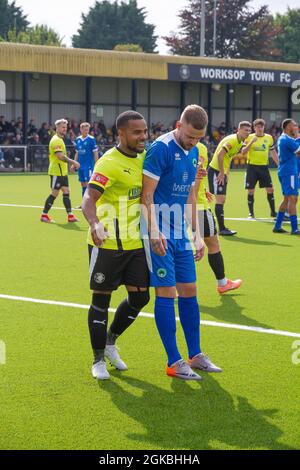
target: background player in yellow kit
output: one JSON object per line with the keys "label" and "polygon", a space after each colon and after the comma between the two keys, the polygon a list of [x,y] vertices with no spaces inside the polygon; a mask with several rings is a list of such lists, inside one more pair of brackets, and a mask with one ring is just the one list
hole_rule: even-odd
{"label": "background player in yellow kit", "polygon": [[243,146],[245,140],[249,135],[251,131],[251,124],[247,121],[241,121],[239,124],[237,133],[229,135],[222,139],[217,148],[210,163],[208,170],[208,174],[209,188],[211,193],[214,194],[216,199],[215,212],[219,227],[219,234],[225,236],[235,235],[237,232],[229,229],[225,227],[224,218],[224,205],[226,200],[227,184],[230,167],[232,158],[239,153]]}
{"label": "background player in yellow kit", "polygon": [[199,154],[197,175],[195,185],[195,191],[197,195],[197,205],[201,237],[203,238],[208,250],[208,261],[217,281],[217,290],[220,294],[224,294],[225,292],[239,288],[242,283],[241,279],[233,280],[226,278],[225,271],[224,262],[217,233],[216,223],[212,212],[210,208],[209,201],[212,201],[213,195],[208,192],[207,170],[208,160],[208,153],[207,148],[203,143],[198,143],[197,147]]}
{"label": "background player in yellow kit", "polygon": [[241,153],[244,154],[248,154],[247,163],[247,168],[245,185],[245,189],[248,190],[248,196],[249,218],[254,218],[254,195],[257,182],[259,182],[259,186],[266,189],[267,197],[270,207],[270,213],[271,217],[276,217],[274,194],[274,191],[271,177],[268,166],[269,162],[269,152],[278,167],[278,157],[272,136],[268,134],[265,134],[265,128],[266,122],[262,119],[256,119],[253,123],[254,133],[249,135],[249,136],[245,141],[245,145]]}
{"label": "background player in yellow kit", "polygon": [[51,195],[47,198],[40,220],[43,222],[50,223],[54,221],[47,215],[60,191],[63,193],[63,201],[68,217],[68,222],[76,222],[79,220],[72,214],[68,176],[68,162],[76,169],[80,169],[80,165],[78,162],[71,159],[67,156],[66,148],[63,138],[66,137],[68,121],[64,119],[60,119],[55,122],[56,132],[49,144],[49,167],[48,172],[51,182]]}

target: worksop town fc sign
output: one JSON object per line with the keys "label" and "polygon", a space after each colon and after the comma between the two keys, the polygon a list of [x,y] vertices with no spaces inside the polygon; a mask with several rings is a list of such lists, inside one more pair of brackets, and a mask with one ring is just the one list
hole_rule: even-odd
{"label": "worksop town fc sign", "polygon": [[258,69],[227,67],[210,67],[197,65],[175,64],[168,64],[168,79],[174,81],[190,81],[195,82],[248,84],[264,86],[265,85],[270,85],[291,86],[294,81],[300,79],[300,72],[281,70]]}

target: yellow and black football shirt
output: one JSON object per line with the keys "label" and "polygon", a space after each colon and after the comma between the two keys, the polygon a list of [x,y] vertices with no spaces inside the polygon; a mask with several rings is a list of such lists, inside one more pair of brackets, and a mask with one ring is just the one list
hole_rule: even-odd
{"label": "yellow and black football shirt", "polygon": [[244,145],[248,145],[252,139],[256,136],[258,140],[252,144],[248,152],[247,162],[250,164],[264,166],[268,165],[269,160],[269,151],[274,149],[274,141],[272,136],[268,134],[264,134],[262,137],[258,137],[253,133],[245,140]]}
{"label": "yellow and black football shirt", "polygon": [[227,174],[230,168],[231,160],[235,155],[239,153],[239,152],[243,146],[243,141],[240,141],[237,134],[232,134],[222,139],[220,143],[219,143],[211,161],[209,166],[219,172],[219,166],[218,155],[223,148],[226,152],[224,159],[224,173]]}
{"label": "yellow and black football shirt", "polygon": [[65,144],[62,138],[55,134],[50,141],[49,146],[49,165],[48,174],[52,176],[68,176],[68,166],[67,162],[62,161],[58,158],[56,154],[59,153],[66,155],[66,149]]}
{"label": "yellow and black football shirt", "polygon": [[[208,183],[207,176],[202,179],[200,183],[199,188],[197,199],[197,204],[201,206],[201,210],[206,210],[209,208],[209,204],[207,200],[206,193],[206,191],[208,187]],[[199,155],[198,160],[198,165],[201,165],[202,169],[206,169],[208,165],[208,152],[207,148],[204,144],[200,143],[199,143],[195,146],[197,146]]]}
{"label": "yellow and black football shirt", "polygon": [[65,144],[62,138],[55,134],[50,141],[49,146],[49,164],[48,175],[55,176],[68,176],[68,166],[67,162],[64,162],[59,159],[56,154],[61,152],[63,155],[67,155],[66,148]]}
{"label": "yellow and black football shirt", "polygon": [[[109,238],[105,242],[101,248],[105,249],[120,250],[130,250],[139,249],[143,247],[140,235],[139,225],[140,223],[140,200],[142,185],[142,170],[146,152],[133,157],[124,154],[119,148],[115,147],[106,152],[95,164],[94,171],[90,181],[89,186],[103,193],[96,204],[97,208],[97,216],[109,233]],[[88,244],[94,245],[89,229],[88,236]]]}

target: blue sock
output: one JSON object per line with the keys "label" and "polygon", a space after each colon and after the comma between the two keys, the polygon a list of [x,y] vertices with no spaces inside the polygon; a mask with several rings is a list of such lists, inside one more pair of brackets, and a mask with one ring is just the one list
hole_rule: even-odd
{"label": "blue sock", "polygon": [[82,187],[82,197],[83,197],[86,191],[87,187]]}
{"label": "blue sock", "polygon": [[180,320],[184,332],[189,354],[190,359],[195,356],[201,352],[200,345],[200,312],[198,303],[196,297],[187,298],[179,297],[178,300],[178,304]]}
{"label": "blue sock", "polygon": [[281,228],[283,220],[285,213],[286,212],[281,212],[279,210],[276,218],[275,229],[277,229],[277,230]]}
{"label": "blue sock", "polygon": [[294,232],[298,231],[298,224],[297,215],[290,215],[290,219],[292,230],[292,232]]}
{"label": "blue sock", "polygon": [[168,357],[168,364],[169,366],[180,360],[181,356],[178,350],[176,340],[176,323],[175,314],[174,299],[161,297],[156,297],[154,310],[156,325]]}

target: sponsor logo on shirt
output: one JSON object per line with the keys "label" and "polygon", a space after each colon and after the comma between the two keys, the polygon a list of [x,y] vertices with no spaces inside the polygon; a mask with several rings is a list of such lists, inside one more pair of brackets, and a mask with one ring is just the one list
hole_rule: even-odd
{"label": "sponsor logo on shirt", "polygon": [[94,173],[92,176],[91,182],[92,181],[93,181],[102,185],[102,186],[106,186],[106,185],[109,180],[106,176],[99,173]]}
{"label": "sponsor logo on shirt", "polygon": [[181,157],[179,153],[176,153],[175,155],[175,159],[176,161],[180,161],[181,159]]}
{"label": "sponsor logo on shirt", "polygon": [[131,200],[137,199],[140,198],[141,194],[141,188],[135,187],[137,188],[131,188],[128,193],[128,199]]}

